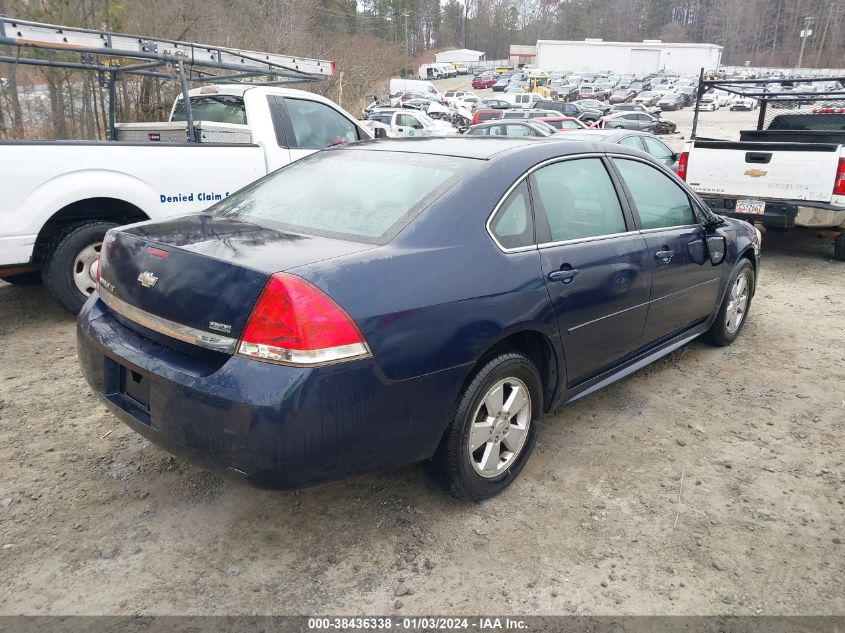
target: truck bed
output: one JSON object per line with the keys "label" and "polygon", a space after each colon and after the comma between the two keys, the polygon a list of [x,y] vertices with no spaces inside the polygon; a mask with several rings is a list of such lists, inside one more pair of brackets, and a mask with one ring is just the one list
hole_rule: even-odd
{"label": "truck bed", "polygon": [[778,130],[769,129],[765,130],[744,130],[740,132],[740,140],[744,142],[750,142],[767,143],[771,142],[780,143],[792,143],[834,145],[845,144],[845,130],[839,131],[817,130]]}

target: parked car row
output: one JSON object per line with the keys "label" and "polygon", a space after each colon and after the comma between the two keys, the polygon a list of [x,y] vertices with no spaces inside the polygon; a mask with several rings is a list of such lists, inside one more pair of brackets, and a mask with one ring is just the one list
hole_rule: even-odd
{"label": "parked car row", "polygon": [[[654,74],[641,77],[611,73],[581,73],[543,72],[533,68],[509,70],[501,75],[492,69],[473,78],[473,88],[478,90],[490,88],[494,91],[515,94],[536,93],[546,98],[568,103],[590,101],[600,104],[599,108],[589,107],[607,112],[608,106],[622,106],[632,104],[646,106],[648,114],[657,118],[661,112],[680,110],[695,104],[698,88],[698,77],[688,76],[682,77],[660,74]],[[702,95],[702,111],[713,111],[725,106],[733,110],[749,110],[757,107],[758,100],[725,90],[715,90]],[[772,90],[788,91],[793,87],[773,84]],[[539,87],[530,77],[539,75],[545,78]]]}

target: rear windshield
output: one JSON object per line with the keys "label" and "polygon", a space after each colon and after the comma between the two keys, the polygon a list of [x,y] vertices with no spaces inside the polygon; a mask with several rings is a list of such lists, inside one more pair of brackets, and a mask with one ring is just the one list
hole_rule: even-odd
{"label": "rear windshield", "polygon": [[778,115],[773,118],[768,128],[769,130],[788,131],[845,131],[845,114],[832,114],[810,114],[788,115]]}
{"label": "rear windshield", "polygon": [[422,210],[481,162],[473,159],[424,154],[358,150],[321,151],[284,167],[220,202],[209,210],[213,214],[299,233],[374,243],[384,243],[390,240]]}
{"label": "rear windshield", "polygon": [[[235,124],[247,124],[246,112],[243,97],[229,95],[209,95],[190,98],[193,121],[202,121]],[[170,121],[186,121],[186,111],[183,100],[179,99],[176,103]]]}

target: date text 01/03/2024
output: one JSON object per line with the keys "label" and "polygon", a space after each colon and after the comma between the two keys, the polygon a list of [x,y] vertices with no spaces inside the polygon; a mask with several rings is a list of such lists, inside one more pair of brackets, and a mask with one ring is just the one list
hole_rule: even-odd
{"label": "date text 01/03/2024", "polygon": [[433,617],[419,616],[396,619],[389,617],[355,617],[333,618],[309,618],[307,623],[310,630],[354,630],[359,629],[382,630],[406,630],[410,631],[425,630],[524,630],[528,627],[524,619],[505,617],[480,617],[476,618],[458,617]]}

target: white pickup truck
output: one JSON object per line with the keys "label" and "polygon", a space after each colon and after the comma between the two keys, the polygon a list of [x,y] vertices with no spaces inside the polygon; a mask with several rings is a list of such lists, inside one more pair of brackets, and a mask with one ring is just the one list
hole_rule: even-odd
{"label": "white pickup truck", "polygon": [[0,209],[0,279],[19,284],[42,280],[48,290],[66,309],[76,312],[96,286],[96,270],[101,240],[108,229],[121,224],[202,210],[264,175],[302,157],[335,144],[373,138],[373,134],[341,107],[320,95],[298,90],[243,84],[205,86],[188,92],[198,142],[187,143],[185,108],[180,96],[173,105],[170,123],[117,124],[117,141],[0,141],[0,187],[5,201]]}
{"label": "white pickup truck", "polygon": [[361,122],[377,137],[401,138],[406,137],[439,136],[452,136],[458,134],[458,130],[450,123],[446,121],[433,119],[423,112],[419,110],[403,108],[377,108],[367,113],[367,119]]}
{"label": "white pickup truck", "polygon": [[761,97],[761,110],[757,129],[741,131],[739,141],[697,138],[687,143],[679,162],[679,175],[718,213],[777,228],[808,227],[834,238],[834,258],[845,261],[845,102],[831,100],[845,98],[845,92],[829,93],[821,98],[813,96],[791,96],[787,99],[778,94],[772,97],[765,93],[754,92],[750,98]]}

